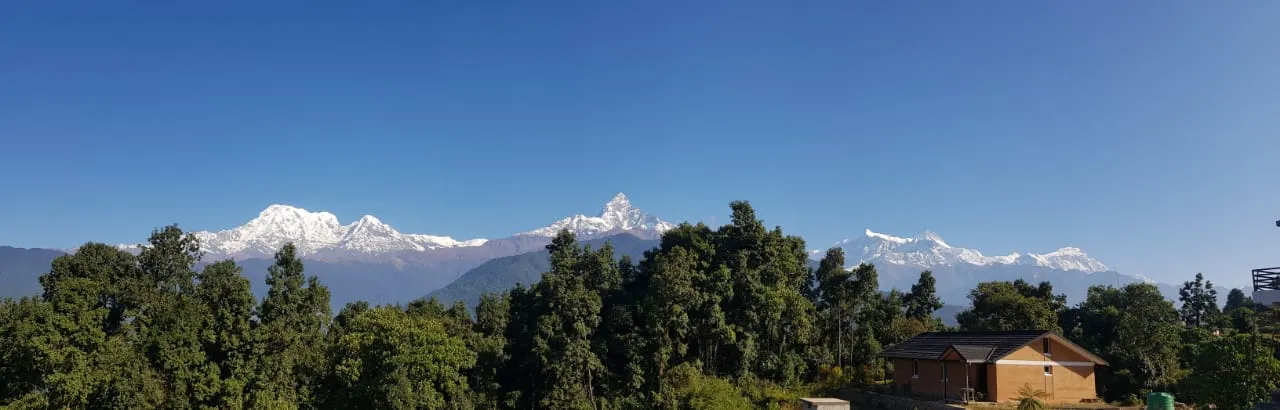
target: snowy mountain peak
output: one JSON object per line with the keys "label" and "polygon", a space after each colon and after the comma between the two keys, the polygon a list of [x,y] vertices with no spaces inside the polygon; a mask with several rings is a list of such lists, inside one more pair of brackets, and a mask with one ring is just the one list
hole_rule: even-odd
{"label": "snowy mountain peak", "polygon": [[326,212],[314,212],[288,205],[274,204],[261,211],[258,217],[241,226],[227,230],[215,232],[203,231],[193,233],[200,240],[205,251],[216,257],[269,257],[290,241],[294,243],[301,255],[306,256],[328,251],[340,251],[364,253],[380,253],[448,247],[483,245],[484,240],[457,241],[448,237],[424,235],[409,235],[403,234],[371,215],[366,215],[349,225],[343,226],[334,214]]}
{"label": "snowy mountain peak", "polygon": [[952,247],[946,243],[941,236],[931,231],[927,230],[915,238],[918,240],[927,241],[931,241],[942,247],[949,248]]}
{"label": "snowy mountain peak", "polygon": [[561,230],[566,229],[582,237],[595,237],[609,233],[620,232],[631,232],[644,237],[656,237],[667,230],[672,229],[674,225],[633,207],[627,196],[623,193],[618,193],[608,202],[604,206],[598,216],[592,217],[580,214],[562,219],[548,226],[519,234],[520,235],[549,237],[553,236]]}
{"label": "snowy mountain peak", "polygon": [[[939,235],[931,231],[926,231],[913,238],[904,238],[872,231],[868,228],[862,237],[840,241],[835,246],[843,248],[846,253],[846,260],[854,264],[864,262],[919,266],[923,268],[938,266],[951,266],[959,264],[980,265],[1002,264],[1007,265],[1026,265],[1065,270],[1077,270],[1087,272],[1097,272],[1110,270],[1106,265],[1090,257],[1077,247],[1065,247],[1046,254],[1022,253],[1013,253],[1001,256],[985,256],[978,250],[951,246]],[[822,252],[810,252],[817,257],[821,258]]]}
{"label": "snowy mountain peak", "polygon": [[1046,254],[1029,254],[1019,259],[1019,263],[1033,264],[1039,266],[1051,267],[1056,269],[1071,270],[1078,270],[1090,272],[1106,271],[1110,269],[1104,264],[1090,257],[1080,249],[1075,247],[1065,247]]}
{"label": "snowy mountain peak", "polygon": [[879,233],[871,231],[870,229],[865,229],[865,236],[872,239],[881,240],[889,242],[903,244],[910,241],[907,239]]}
{"label": "snowy mountain peak", "polygon": [[605,205],[601,213],[601,216],[611,213],[618,212],[625,212],[631,209],[631,204],[627,196],[623,193],[619,192],[607,203]]}
{"label": "snowy mountain peak", "polygon": [[328,226],[335,226],[340,225],[337,218],[334,214],[326,212],[313,212],[297,207],[279,204],[272,204],[259,213],[258,217],[250,221],[249,224],[268,225],[276,225],[280,226],[300,224],[305,225]]}

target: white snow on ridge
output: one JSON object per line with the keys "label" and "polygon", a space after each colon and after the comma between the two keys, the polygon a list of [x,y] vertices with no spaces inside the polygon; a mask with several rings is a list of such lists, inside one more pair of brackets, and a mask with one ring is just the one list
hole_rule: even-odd
{"label": "white snow on ridge", "polygon": [[448,237],[401,233],[369,214],[348,225],[341,225],[336,216],[327,212],[312,212],[292,206],[276,204],[268,207],[259,213],[258,217],[239,227],[217,232],[200,231],[193,234],[200,240],[205,251],[212,254],[230,256],[270,256],[288,242],[293,242],[302,256],[329,250],[352,251],[362,253],[382,253],[411,250],[421,250],[450,247],[477,246],[486,243],[484,239],[458,241]]}
{"label": "white snow on ridge", "polygon": [[528,236],[552,237],[562,230],[567,229],[578,235],[589,236],[599,235],[613,231],[645,231],[660,234],[676,226],[633,207],[624,193],[618,193],[604,207],[598,216],[593,217],[580,214],[562,219],[548,226],[531,231],[518,234]]}
{"label": "white snow on ridge", "polygon": [[[487,243],[486,239],[459,240],[445,236],[402,233],[371,215],[366,215],[347,225],[342,225],[334,214],[326,212],[314,212],[293,206],[276,204],[269,206],[244,225],[232,229],[215,232],[203,231],[193,233],[201,242],[205,252],[213,256],[242,258],[270,257],[286,243],[293,242],[302,256],[321,254],[325,256],[343,258],[354,255],[373,255],[406,251],[421,251],[444,248],[478,247]],[[568,229],[581,236],[588,237],[623,232],[631,232],[648,236],[657,236],[675,226],[633,207],[625,194],[619,193],[605,205],[599,216],[574,215],[539,229],[517,235],[551,237],[563,229]]]}
{"label": "white snow on ridge", "polygon": [[[986,265],[1000,264],[1007,265],[1029,265],[1064,270],[1077,270],[1091,273],[1110,270],[1107,266],[1095,259],[1089,257],[1079,248],[1065,247],[1046,254],[1016,253],[1000,256],[985,256],[978,250],[950,246],[936,233],[927,231],[914,238],[905,238],[874,232],[868,229],[862,237],[843,240],[833,245],[845,250],[847,260],[860,262],[887,263],[925,267],[940,266],[952,266],[957,264]],[[821,257],[822,252],[810,252],[816,257]]]}

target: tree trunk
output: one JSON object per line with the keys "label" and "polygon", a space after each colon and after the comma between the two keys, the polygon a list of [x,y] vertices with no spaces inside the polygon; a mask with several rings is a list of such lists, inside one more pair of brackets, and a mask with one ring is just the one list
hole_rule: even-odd
{"label": "tree trunk", "polygon": [[838,332],[837,341],[837,366],[843,368],[843,364],[842,362],[843,356],[842,352],[843,344],[843,323],[838,323],[842,321],[837,321]]}

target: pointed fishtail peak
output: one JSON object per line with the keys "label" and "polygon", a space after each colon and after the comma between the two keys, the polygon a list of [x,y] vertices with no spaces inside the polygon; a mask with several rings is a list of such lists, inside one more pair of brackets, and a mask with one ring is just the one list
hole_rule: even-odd
{"label": "pointed fishtail peak", "polygon": [[642,237],[653,238],[668,230],[673,229],[675,225],[662,220],[651,214],[646,213],[634,207],[628,197],[620,191],[605,205],[598,216],[588,216],[580,214],[564,218],[545,227],[517,234],[517,236],[537,236],[549,238],[555,237],[558,232],[567,229],[582,239],[588,239],[619,232],[629,232]]}
{"label": "pointed fishtail peak", "polygon": [[600,214],[601,218],[612,213],[624,213],[632,209],[631,203],[628,197],[622,192],[618,192],[610,201],[605,204]]}

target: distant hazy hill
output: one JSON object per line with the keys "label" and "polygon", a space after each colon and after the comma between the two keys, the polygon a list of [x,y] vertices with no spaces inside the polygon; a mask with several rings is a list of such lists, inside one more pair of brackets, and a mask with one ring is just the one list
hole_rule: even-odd
{"label": "distant hazy hill", "polygon": [[65,252],[47,249],[31,249],[0,246],[0,298],[39,295],[42,291],[38,280],[39,276],[49,271],[52,261],[56,258],[65,254]]}
{"label": "distant hazy hill", "polygon": [[[462,300],[470,307],[474,307],[483,293],[502,293],[520,284],[528,286],[538,281],[549,268],[549,251],[539,251],[492,259],[465,273],[452,283],[427,295],[435,297],[447,305],[456,300]],[[621,234],[584,242],[596,250],[606,242],[611,243],[615,251],[615,257],[620,258],[624,255],[630,256],[635,262],[639,261],[645,251],[658,246],[659,240],[646,240],[630,234]]]}

